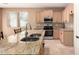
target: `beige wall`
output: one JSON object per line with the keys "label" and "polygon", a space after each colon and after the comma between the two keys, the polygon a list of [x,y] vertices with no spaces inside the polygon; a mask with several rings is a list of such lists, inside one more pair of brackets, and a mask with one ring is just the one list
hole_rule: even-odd
{"label": "beige wall", "polygon": [[0,31],[2,31],[2,9],[0,7]]}

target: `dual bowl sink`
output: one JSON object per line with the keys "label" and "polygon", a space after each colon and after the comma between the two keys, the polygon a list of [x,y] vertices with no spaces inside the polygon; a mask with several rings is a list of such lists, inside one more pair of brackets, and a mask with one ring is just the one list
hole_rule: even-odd
{"label": "dual bowl sink", "polygon": [[41,35],[42,34],[34,33],[21,39],[21,41],[27,42],[27,41],[31,42],[39,40],[39,39]]}

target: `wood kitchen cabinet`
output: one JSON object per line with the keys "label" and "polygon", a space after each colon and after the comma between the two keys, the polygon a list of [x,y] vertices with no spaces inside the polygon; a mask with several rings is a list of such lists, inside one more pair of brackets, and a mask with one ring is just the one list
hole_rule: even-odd
{"label": "wood kitchen cabinet", "polygon": [[59,39],[59,30],[54,29],[53,32],[53,38],[55,39]]}
{"label": "wood kitchen cabinet", "polygon": [[45,10],[44,10],[40,12],[40,22],[44,22],[44,18],[50,16],[48,17],[53,17],[53,10],[51,9],[47,9]]}
{"label": "wood kitchen cabinet", "polygon": [[36,23],[39,23],[40,21],[40,11],[37,12],[36,10]]}
{"label": "wood kitchen cabinet", "polygon": [[73,35],[73,31],[61,30],[60,31],[60,39],[61,43],[67,46],[73,46],[73,38],[74,40]]}
{"label": "wood kitchen cabinet", "polygon": [[61,42],[62,44],[63,42],[63,31],[61,29],[59,32],[59,38]]}
{"label": "wood kitchen cabinet", "polygon": [[53,22],[62,22],[62,9],[54,9],[53,12]]}
{"label": "wood kitchen cabinet", "polygon": [[43,9],[43,10],[39,12],[39,15],[37,12],[37,14],[40,18],[40,22],[43,22],[44,18],[45,17],[49,16],[53,18],[53,22],[62,22],[62,12],[63,8],[54,8],[50,9]]}
{"label": "wood kitchen cabinet", "polygon": [[69,6],[68,4],[66,8],[65,6],[65,8],[62,13],[64,14],[62,16],[63,22],[73,22],[73,19],[72,20],[71,17],[73,18],[74,10],[74,8],[73,4],[69,4]]}
{"label": "wood kitchen cabinet", "polygon": [[[63,8],[54,8],[53,11],[53,22],[62,22],[62,12]],[[59,29],[53,29],[53,38],[58,39],[59,39]]]}

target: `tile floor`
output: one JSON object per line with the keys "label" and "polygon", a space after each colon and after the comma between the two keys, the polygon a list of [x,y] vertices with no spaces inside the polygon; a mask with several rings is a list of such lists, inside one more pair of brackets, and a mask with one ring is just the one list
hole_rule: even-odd
{"label": "tile floor", "polygon": [[61,44],[60,40],[44,40],[45,44],[45,48],[44,46],[45,50],[44,48],[44,54],[47,55],[74,55],[74,47],[69,46],[65,46],[62,44]]}

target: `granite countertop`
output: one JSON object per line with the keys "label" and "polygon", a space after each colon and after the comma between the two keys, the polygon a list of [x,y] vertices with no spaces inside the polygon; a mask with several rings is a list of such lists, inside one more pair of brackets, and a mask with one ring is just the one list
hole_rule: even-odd
{"label": "granite countertop", "polygon": [[[21,42],[21,41],[15,44],[9,43],[5,43],[7,42],[2,43],[3,45],[4,46],[0,45],[0,54],[27,54],[25,55],[29,54],[27,55],[36,54],[34,55],[39,54],[40,50],[40,49],[42,46],[44,33],[46,31],[38,30],[28,30],[30,36],[31,33],[38,33],[42,34],[39,40],[38,41],[28,42]],[[0,44],[1,44],[1,43],[0,42]],[[2,49],[2,50],[1,51],[1,49]]]}
{"label": "granite countertop", "polygon": [[73,31],[73,29],[71,28],[63,28],[59,30],[66,31]]}

